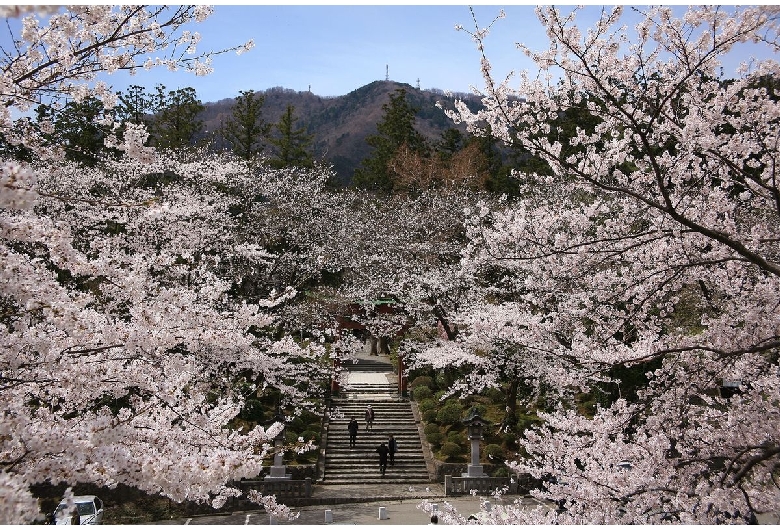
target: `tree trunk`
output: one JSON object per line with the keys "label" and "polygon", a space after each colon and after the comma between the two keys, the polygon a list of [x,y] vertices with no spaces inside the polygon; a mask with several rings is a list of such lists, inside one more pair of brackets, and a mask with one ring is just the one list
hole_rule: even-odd
{"label": "tree trunk", "polygon": [[511,431],[515,431],[517,424],[517,395],[519,384],[518,379],[512,379],[508,384],[506,390],[506,407],[505,416],[502,424]]}
{"label": "tree trunk", "polygon": [[436,318],[441,325],[447,336],[447,340],[454,340],[457,336],[458,332],[457,325],[451,326],[441,305],[436,304],[433,309],[433,313]]}
{"label": "tree trunk", "polygon": [[370,355],[378,355],[378,340],[375,336],[371,336],[369,340],[370,340]]}

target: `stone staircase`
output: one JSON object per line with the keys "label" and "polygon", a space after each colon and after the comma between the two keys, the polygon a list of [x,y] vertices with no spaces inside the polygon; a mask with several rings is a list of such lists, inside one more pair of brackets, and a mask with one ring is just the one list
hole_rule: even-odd
{"label": "stone staircase", "polygon": [[[323,484],[328,485],[400,483],[405,484],[421,484],[430,482],[417,425],[409,401],[399,398],[391,364],[380,359],[361,359],[358,364],[351,364],[344,367],[349,371],[348,384],[341,392],[341,398],[333,400],[327,427],[327,435],[324,454],[324,469],[321,479]],[[398,451],[395,456],[395,466],[388,465],[385,477],[381,476],[379,469],[379,457],[375,450],[382,442],[387,442],[390,433],[397,439]],[[347,426],[353,416],[360,425],[355,448],[350,448]],[[375,411],[375,420],[372,430],[365,429],[364,413],[369,403]]]}

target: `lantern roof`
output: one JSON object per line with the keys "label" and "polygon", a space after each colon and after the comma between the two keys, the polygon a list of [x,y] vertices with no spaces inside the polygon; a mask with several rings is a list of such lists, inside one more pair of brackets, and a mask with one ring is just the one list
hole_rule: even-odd
{"label": "lantern roof", "polygon": [[487,425],[488,421],[481,417],[477,408],[478,407],[472,407],[468,414],[462,421],[465,424],[469,426],[479,424],[483,425]]}

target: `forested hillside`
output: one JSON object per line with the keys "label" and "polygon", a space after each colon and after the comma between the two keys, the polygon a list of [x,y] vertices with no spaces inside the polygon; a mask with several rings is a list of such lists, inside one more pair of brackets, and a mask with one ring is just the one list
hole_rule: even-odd
{"label": "forested hillside", "polygon": [[[308,133],[313,135],[312,149],[316,157],[332,164],[341,184],[350,184],[354,170],[371,151],[371,147],[366,143],[366,137],[376,133],[376,124],[382,119],[382,105],[387,103],[391,93],[400,88],[406,89],[408,102],[418,110],[415,126],[418,131],[434,143],[439,141],[442,132],[454,125],[436,105],[439,101],[445,106],[451,106],[456,96],[468,102],[476,108],[480,103],[477,97],[462,93],[448,96],[439,90],[420,90],[409,85],[392,81],[375,81],[343,96],[333,97],[321,97],[311,93],[276,87],[256,92],[264,96],[263,117],[267,123],[277,123],[288,106],[293,104],[298,121],[295,125],[305,128]],[[204,104],[205,108],[201,115],[205,131],[216,131],[230,115],[235,100],[231,98]]]}

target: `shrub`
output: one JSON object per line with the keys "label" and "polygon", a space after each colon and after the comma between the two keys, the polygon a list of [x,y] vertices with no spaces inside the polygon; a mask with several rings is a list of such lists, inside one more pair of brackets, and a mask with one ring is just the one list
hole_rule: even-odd
{"label": "shrub", "polygon": [[300,434],[294,430],[293,430],[288,427],[285,431],[284,436],[284,440],[286,444],[291,444],[296,443]]}
{"label": "shrub", "polygon": [[428,376],[419,376],[413,380],[409,385],[410,388],[415,389],[415,394],[418,387],[422,386],[430,388],[433,384],[433,379]]}
{"label": "shrub", "polygon": [[418,407],[421,412],[424,413],[427,411],[433,410],[437,408],[438,404],[434,399],[428,398],[418,402]]}
{"label": "shrub", "polygon": [[439,431],[440,433],[439,426],[435,424],[427,424],[424,428],[424,432],[426,435],[434,432],[438,433]]}
{"label": "shrub", "polygon": [[306,430],[301,435],[306,443],[310,440],[314,440],[314,444],[319,444],[321,440],[321,435],[320,431]]}
{"label": "shrub", "polygon": [[497,404],[501,404],[505,403],[506,399],[504,392],[497,388],[490,388],[486,390],[485,394],[492,402]]}
{"label": "shrub", "polygon": [[439,432],[431,432],[433,433],[426,434],[426,438],[429,443],[433,446],[440,446],[444,439],[444,436]]}
{"label": "shrub", "polygon": [[505,452],[503,448],[499,445],[495,444],[488,444],[484,450],[485,454],[492,462],[497,463],[502,463],[505,459]]}
{"label": "shrub", "polygon": [[462,446],[456,443],[450,442],[446,442],[441,446],[440,452],[443,456],[448,457],[454,457],[462,455],[464,451]]}
{"label": "shrub", "polygon": [[452,378],[447,374],[443,370],[436,375],[436,385],[440,388],[449,388],[452,382]]}
{"label": "shrub", "polygon": [[424,412],[422,415],[423,419],[426,423],[432,423],[436,422],[436,418],[439,411],[434,408]]}
{"label": "shrub", "polygon": [[519,415],[517,425],[517,432],[522,433],[526,430],[534,426],[542,423],[542,420],[538,416],[532,415]]}
{"label": "shrub", "polygon": [[415,401],[419,401],[425,399],[432,398],[433,394],[432,390],[427,386],[420,385],[414,389],[413,393]]}
{"label": "shrub", "polygon": [[452,400],[447,402],[443,407],[439,409],[437,416],[437,420],[440,424],[447,425],[454,425],[460,421],[462,413],[462,406],[456,401]]}
{"label": "shrub", "polygon": [[462,432],[453,430],[447,433],[447,437],[448,441],[453,443],[460,444],[465,444],[465,437]]}

